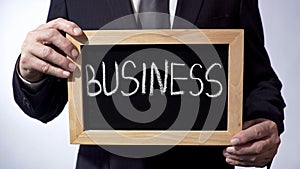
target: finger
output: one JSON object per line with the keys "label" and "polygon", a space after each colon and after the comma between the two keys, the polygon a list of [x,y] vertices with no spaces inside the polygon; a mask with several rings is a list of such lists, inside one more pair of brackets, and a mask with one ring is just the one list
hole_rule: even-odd
{"label": "finger", "polygon": [[256,121],[257,120],[252,120],[244,122],[243,127],[244,130],[250,127],[250,126],[254,126],[252,125],[257,124]]}
{"label": "finger", "polygon": [[269,139],[264,139],[266,140],[261,140],[244,144],[240,146],[236,146],[228,147],[225,149],[226,152],[233,155],[255,155],[260,154],[267,150],[272,149],[270,148],[274,147],[274,144],[271,144],[271,140]]}
{"label": "finger", "polygon": [[[51,64],[36,57],[30,57],[27,65],[29,69],[32,69],[43,73],[46,74],[62,78],[68,78],[70,76],[70,72],[62,69]],[[25,67],[24,67],[25,69],[27,68]]]}
{"label": "finger", "polygon": [[[35,43],[34,45],[31,45],[30,50],[32,55],[37,57],[46,62],[48,62],[52,65],[56,65],[62,69],[66,71],[68,71],[72,72],[76,69],[76,65],[74,63],[64,56],[60,54],[50,47],[39,43]],[[44,73],[45,73],[45,71],[41,71]],[[40,70],[39,68],[38,70]]]}
{"label": "finger", "polygon": [[252,166],[260,167],[265,165],[272,160],[276,152],[270,149],[270,150],[264,152],[258,155],[232,155],[225,152],[224,155],[226,158],[226,162],[232,165],[249,167],[250,166],[254,167]]}
{"label": "finger", "polygon": [[55,29],[43,29],[45,30],[40,30],[36,32],[38,36],[37,39],[39,41],[44,44],[52,44],[54,45],[62,51],[69,56],[70,56],[75,59],[77,58],[78,54],[78,52],[75,46],[68,40],[63,36]]}
{"label": "finger", "polygon": [[38,27],[37,29],[44,29],[51,28],[61,30],[71,35],[75,36],[79,36],[83,33],[81,29],[78,25],[73,22],[67,20],[65,19],[59,18],[54,20],[53,20],[49,22]]}
{"label": "finger", "polygon": [[261,122],[265,121],[266,120],[268,119],[259,118],[257,119],[255,119],[244,122],[243,126],[243,130],[244,129],[250,128],[249,127]]}
{"label": "finger", "polygon": [[270,123],[272,121],[265,121],[256,124],[246,129],[241,131],[234,136],[231,140],[231,144],[235,146],[245,144],[245,143],[260,139],[273,134],[274,130],[269,128],[272,127]]}
{"label": "finger", "polygon": [[250,167],[263,167],[269,162],[263,162],[265,161],[259,162],[254,162],[256,163],[241,161],[235,160],[230,158],[226,158],[225,161],[229,164],[235,166]]}
{"label": "finger", "polygon": [[254,164],[255,163],[260,163],[261,161],[265,161],[266,159],[271,160],[274,156],[274,151],[273,149],[269,149],[269,150],[263,152],[263,153],[256,155],[238,155],[226,154],[226,153],[225,151],[224,155],[226,158],[230,158],[230,159],[242,162],[246,162]]}
{"label": "finger", "polygon": [[279,136],[275,137],[269,137],[262,140],[254,141],[256,142],[249,143],[239,146],[230,147],[226,148],[226,151],[231,154],[240,155],[257,155],[267,151],[272,150],[277,151],[281,141],[280,140]]}

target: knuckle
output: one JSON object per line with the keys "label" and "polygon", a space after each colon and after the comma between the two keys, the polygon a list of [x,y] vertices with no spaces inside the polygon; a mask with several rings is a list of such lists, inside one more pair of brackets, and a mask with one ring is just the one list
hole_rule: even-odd
{"label": "knuckle", "polygon": [[36,36],[36,32],[34,29],[33,31],[29,31],[26,35],[26,37],[23,44],[27,41],[29,41],[29,40],[34,38]]}
{"label": "knuckle", "polygon": [[53,26],[56,27],[60,24],[59,23],[63,22],[64,19],[62,18],[58,18],[53,21]]}
{"label": "knuckle", "polygon": [[21,54],[21,56],[19,62],[19,63],[22,68],[23,65],[27,65],[28,63],[28,61],[29,59],[27,54]]}
{"label": "knuckle", "polygon": [[48,39],[56,35],[57,33],[58,32],[54,29],[49,29],[46,33],[46,35],[47,39]]}
{"label": "knuckle", "polygon": [[46,63],[42,64],[42,65],[41,69],[43,73],[48,73],[50,68],[50,64],[49,63]]}
{"label": "knuckle", "polygon": [[61,45],[63,49],[70,50],[72,47],[71,43],[66,39],[65,39],[61,41]]}
{"label": "knuckle", "polygon": [[40,25],[35,29],[37,30],[45,28],[48,26],[48,23],[45,23]]}
{"label": "knuckle", "polygon": [[69,23],[67,25],[66,23],[66,28],[69,29],[73,29],[74,25],[75,24]]}
{"label": "knuckle", "polygon": [[253,129],[253,137],[252,135],[253,138],[251,139],[255,139],[260,138],[264,135],[263,131],[264,132],[260,127],[256,126],[254,126]]}
{"label": "knuckle", "polygon": [[262,136],[262,132],[257,128],[259,127],[255,127],[254,130],[255,132],[257,137],[260,138]]}
{"label": "knuckle", "polygon": [[67,67],[67,62],[66,58],[62,57],[64,58],[57,58],[57,64],[62,67]]}
{"label": "knuckle", "polygon": [[276,144],[279,146],[281,144],[281,140],[279,136],[276,141]]}
{"label": "knuckle", "polygon": [[280,143],[281,145],[281,141],[280,137],[278,137],[276,138],[274,144],[275,142],[276,147],[279,147]]}
{"label": "knuckle", "polygon": [[60,17],[55,20],[58,22],[64,21],[63,20],[63,18]]}
{"label": "knuckle", "polygon": [[255,154],[260,154],[262,152],[263,148],[264,147],[260,144],[258,144],[255,149]]}
{"label": "knuckle", "polygon": [[54,74],[52,75],[58,76],[58,71],[55,67],[52,71],[54,71],[52,73]]}
{"label": "knuckle", "polygon": [[65,40],[61,40],[60,42],[60,46],[62,50],[69,48],[68,47],[68,45]]}
{"label": "knuckle", "polygon": [[27,36],[27,38],[33,36],[34,35],[34,31],[29,31],[27,34],[26,38]]}
{"label": "knuckle", "polygon": [[42,51],[42,58],[46,59],[51,55],[52,51],[52,49],[46,46],[43,46]]}
{"label": "knuckle", "polygon": [[269,125],[270,132],[271,131],[277,131],[277,126],[275,122],[271,122],[270,120]]}

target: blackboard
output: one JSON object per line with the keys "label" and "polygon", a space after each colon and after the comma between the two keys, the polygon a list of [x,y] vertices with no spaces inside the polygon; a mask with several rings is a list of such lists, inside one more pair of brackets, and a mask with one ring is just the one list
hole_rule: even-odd
{"label": "blackboard", "polygon": [[75,38],[67,36],[75,44],[80,52],[80,56],[76,62],[78,69],[69,80],[69,99],[71,143],[88,144],[123,145],[227,145],[234,134],[241,130],[242,108],[243,54],[243,30],[139,30],[105,31],[85,31],[85,36]]}

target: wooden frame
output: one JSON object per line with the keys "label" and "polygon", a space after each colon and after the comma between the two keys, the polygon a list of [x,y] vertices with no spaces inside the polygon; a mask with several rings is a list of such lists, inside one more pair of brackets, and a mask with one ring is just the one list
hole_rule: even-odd
{"label": "wooden frame", "polygon": [[[73,73],[72,77],[68,80],[70,131],[70,141],[72,144],[105,145],[174,145],[174,141],[178,135],[184,134],[184,138],[177,142],[176,145],[229,145],[231,137],[242,129],[243,80],[244,31],[236,29],[230,30],[205,30],[190,29],[186,30],[112,30],[90,31],[84,31],[85,36],[77,37],[72,37],[67,35],[67,37],[77,48],[81,54],[81,45],[106,44],[114,44],[117,40],[119,44],[181,44],[182,42],[177,40],[184,38],[185,44],[207,44],[207,39],[213,44],[229,44],[228,63],[228,82],[227,87],[228,99],[227,103],[228,113],[228,124],[227,131],[177,131],[145,130],[84,130],[83,123],[82,92],[81,73],[81,56],[79,56],[76,62],[79,69]],[[209,135],[205,140],[199,141],[200,135]],[[194,36],[200,32],[207,38]],[[150,137],[153,139],[145,139]]]}

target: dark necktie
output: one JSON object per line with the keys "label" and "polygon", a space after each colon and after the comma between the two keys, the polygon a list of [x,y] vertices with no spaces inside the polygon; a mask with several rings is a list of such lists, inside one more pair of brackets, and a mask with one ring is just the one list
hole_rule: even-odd
{"label": "dark necktie", "polygon": [[142,29],[166,29],[170,28],[169,6],[169,0],[141,0],[139,10],[139,21]]}

